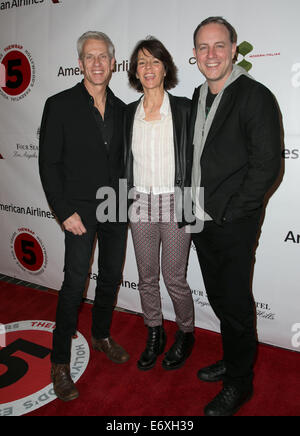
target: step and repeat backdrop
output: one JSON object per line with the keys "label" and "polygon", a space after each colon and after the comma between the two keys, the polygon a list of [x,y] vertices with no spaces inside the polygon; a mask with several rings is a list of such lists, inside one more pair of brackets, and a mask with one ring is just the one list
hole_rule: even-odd
{"label": "step and repeat backdrop", "polygon": [[[260,341],[300,352],[300,210],[299,197],[300,175],[300,43],[299,29],[300,7],[299,0],[284,2],[280,0],[254,0],[250,3],[243,0],[214,0],[207,2],[196,0],[77,0],[0,0],[0,228],[1,234],[0,257],[0,272],[11,276],[59,290],[63,279],[64,247],[64,235],[49,208],[42,189],[38,172],[39,132],[44,103],[49,96],[73,86],[82,79],[77,59],[76,39],[87,30],[99,30],[108,34],[116,45],[117,65],[111,81],[111,89],[128,104],[139,97],[128,85],[127,73],[131,51],[138,40],[152,34],[163,41],[172,54],[179,70],[180,83],[174,91],[174,95],[191,97],[195,88],[205,80],[198,70],[192,53],[194,28],[204,19],[212,15],[222,15],[236,27],[239,36],[240,54],[237,62],[244,66],[254,78],[268,86],[276,96],[281,110],[284,130],[284,143],[282,153],[282,179],[269,200],[257,253],[253,284],[253,291],[257,307],[258,331]],[[196,326],[219,332],[219,324],[209,305],[195,251],[192,246],[187,276],[195,299]],[[141,313],[138,289],[138,276],[130,231],[123,281],[118,298],[118,306]],[[97,276],[97,251],[96,247],[87,289],[87,297],[93,299]],[[173,306],[161,281],[162,301],[165,318],[174,320]]]}

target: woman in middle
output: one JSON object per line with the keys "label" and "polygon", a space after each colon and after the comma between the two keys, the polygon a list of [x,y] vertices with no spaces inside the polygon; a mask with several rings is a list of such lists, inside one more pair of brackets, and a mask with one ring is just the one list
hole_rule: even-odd
{"label": "woman in middle", "polygon": [[[190,99],[172,96],[167,91],[175,87],[177,83],[177,69],[169,52],[159,40],[151,37],[139,42],[132,53],[129,73],[129,84],[143,95],[139,101],[129,104],[126,117],[126,173],[129,190],[134,187],[136,201],[131,208],[130,222],[139,276],[139,289],[145,324],[148,328],[148,338],[146,346],[138,362],[138,368],[145,371],[154,367],[158,356],[163,353],[166,345],[166,335],[164,329],[159,286],[160,274],[160,247],[162,247],[161,261],[163,278],[168,292],[173,304],[179,330],[176,334],[175,342],[165,355],[162,365],[164,369],[170,370],[182,367],[192,351],[194,343],[194,306],[191,291],[186,279],[186,273],[191,237],[185,230],[184,224],[180,226],[175,216],[180,206],[175,200],[175,187],[180,190],[184,190],[187,146],[188,124],[190,112]],[[132,214],[137,204],[139,213]]]}

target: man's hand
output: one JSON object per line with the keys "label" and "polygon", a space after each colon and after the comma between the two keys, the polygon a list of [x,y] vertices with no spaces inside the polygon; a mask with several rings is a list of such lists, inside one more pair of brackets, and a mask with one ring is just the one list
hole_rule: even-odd
{"label": "man's hand", "polygon": [[81,220],[81,217],[76,213],[73,214],[73,215],[63,222],[63,225],[64,229],[74,234],[75,235],[81,236],[86,233],[87,233],[87,231],[83,224]]}

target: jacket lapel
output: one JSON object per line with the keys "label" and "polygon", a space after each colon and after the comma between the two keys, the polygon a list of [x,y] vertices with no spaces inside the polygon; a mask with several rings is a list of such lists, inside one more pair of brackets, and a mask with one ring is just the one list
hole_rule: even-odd
{"label": "jacket lapel", "polygon": [[169,93],[168,92],[170,104],[172,116],[173,124],[173,132],[174,140],[175,154],[176,156],[176,152],[178,149],[178,144],[180,143],[181,131],[182,123],[180,119],[179,118],[179,114],[177,110],[176,109],[176,105],[174,97]]}
{"label": "jacket lapel", "polygon": [[[234,97],[235,83],[225,89],[216,113],[206,140],[205,149],[214,138],[217,133],[222,126],[231,110],[234,102]],[[193,144],[194,138],[196,118],[197,116],[200,93],[201,86],[195,89],[192,101],[191,121],[190,136],[190,143]]]}
{"label": "jacket lapel", "polygon": [[192,100],[191,110],[190,127],[191,125],[189,136],[189,144],[191,144],[192,145],[194,141],[194,136],[195,126],[198,109],[198,105],[200,93],[200,90],[201,86],[197,88],[196,88],[194,92]]}
{"label": "jacket lapel", "polygon": [[135,114],[136,112],[141,99],[139,99],[139,100],[129,105],[127,109],[126,124],[126,134],[127,144],[131,149],[132,144],[133,134],[133,130]]}
{"label": "jacket lapel", "polygon": [[132,148],[133,130],[135,114],[137,110],[138,106],[140,102],[140,98],[139,100],[133,103],[128,105],[127,108],[124,126],[124,139],[125,137],[124,158],[126,171],[126,175],[128,182],[128,189],[131,189],[133,186],[133,159]]}
{"label": "jacket lapel", "polygon": [[207,147],[222,127],[227,118],[231,111],[234,103],[234,92],[235,88],[233,83],[233,86],[229,86],[229,87],[225,89],[219,105],[211,126],[210,130],[208,134],[206,142],[205,147]]}

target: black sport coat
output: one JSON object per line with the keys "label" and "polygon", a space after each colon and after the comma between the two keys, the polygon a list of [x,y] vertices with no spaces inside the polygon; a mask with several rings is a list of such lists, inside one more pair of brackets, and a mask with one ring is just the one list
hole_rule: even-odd
{"label": "black sport coat", "polygon": [[[245,76],[241,76],[225,89],[207,138],[201,159],[201,185],[204,189],[204,199],[205,210],[218,224],[244,217],[249,216],[262,208],[265,196],[272,186],[278,176],[281,165],[281,127],[278,106],[272,93],[263,85]],[[195,90],[192,102],[191,125],[189,141],[187,184],[191,185],[191,178],[193,159],[193,145],[194,131],[200,91],[200,87]]]}
{"label": "black sport coat", "polygon": [[90,220],[96,221],[96,193],[99,188],[105,186],[113,187],[118,192],[119,179],[124,174],[124,153],[123,124],[126,105],[114,95],[108,87],[107,91],[113,106],[113,135],[109,150],[105,147],[99,127],[91,110],[84,85],[80,83],[74,87],[49,98],[45,105],[41,126],[40,139],[39,162],[41,181],[49,203],[61,223],[76,212],[80,215],[84,222]]}

